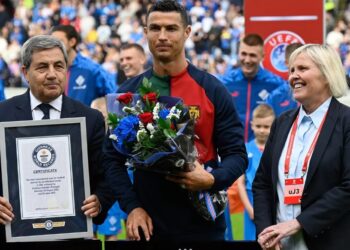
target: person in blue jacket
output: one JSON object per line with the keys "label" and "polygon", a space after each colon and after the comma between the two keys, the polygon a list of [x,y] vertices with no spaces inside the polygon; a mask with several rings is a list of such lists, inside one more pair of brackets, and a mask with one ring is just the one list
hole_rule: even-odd
{"label": "person in blue jacket", "polygon": [[0,101],[7,99],[5,97],[4,87],[5,89],[5,81],[7,80],[9,72],[8,67],[6,63],[2,57],[0,55]]}
{"label": "person in blue jacket", "polygon": [[104,96],[107,94],[116,92],[117,88],[114,78],[112,75],[102,68],[103,67],[90,59],[81,55],[80,53],[75,50],[80,41],[80,36],[73,26],[69,25],[59,25],[52,27],[51,32],[50,30],[51,35],[61,40],[64,44],[67,50],[68,56],[68,65],[69,67],[66,87],[65,92],[66,95],[83,103],[86,105],[90,106],[92,101],[97,98]]}
{"label": "person in blue jacket", "polygon": [[275,89],[282,85],[286,84],[285,80],[260,66],[264,56],[264,40],[257,34],[247,34],[241,42],[239,50],[239,59],[240,67],[228,70],[220,79],[227,88],[233,97],[241,121],[244,126],[244,136],[245,142],[252,140],[254,136],[250,127],[250,123],[253,110],[261,103],[265,102],[270,93]]}
{"label": "person in blue jacket", "polygon": [[[293,97],[292,91],[289,84],[282,84],[282,85],[273,91],[272,92],[268,97],[266,101],[266,103],[270,105],[273,109],[275,113],[276,116],[278,116],[285,111],[293,109],[299,106],[297,102]],[[289,62],[289,58],[293,51],[302,46],[304,44],[300,43],[294,43],[287,45],[285,51],[285,63],[288,68]]]}

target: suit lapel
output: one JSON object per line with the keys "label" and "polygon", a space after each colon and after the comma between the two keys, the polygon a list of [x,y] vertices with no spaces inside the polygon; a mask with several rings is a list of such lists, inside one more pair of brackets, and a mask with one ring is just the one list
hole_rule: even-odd
{"label": "suit lapel", "polygon": [[310,162],[306,180],[304,190],[306,190],[313,176],[326,149],[334,128],[339,114],[339,105],[338,101],[334,98],[332,98],[328,111],[326,119],[318,139],[313,153]]}
{"label": "suit lapel", "polygon": [[30,98],[29,89],[25,92],[25,93],[21,95],[16,104],[16,108],[17,110],[14,115],[15,115],[16,120],[31,120],[33,119],[32,115]]}
{"label": "suit lapel", "polygon": [[282,121],[277,130],[275,135],[275,146],[273,150],[272,167],[272,179],[274,188],[276,188],[277,184],[278,176],[278,166],[282,151],[284,147],[285,143],[288,143],[287,140],[288,135],[291,127],[299,111],[299,108],[294,111],[288,114],[284,120]]}
{"label": "suit lapel", "polygon": [[63,95],[62,104],[61,118],[67,118],[74,117],[75,112],[76,114],[76,109],[74,103],[70,98]]}

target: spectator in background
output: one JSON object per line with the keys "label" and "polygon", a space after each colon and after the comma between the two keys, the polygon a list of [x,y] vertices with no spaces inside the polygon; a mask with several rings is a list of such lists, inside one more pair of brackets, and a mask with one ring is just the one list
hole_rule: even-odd
{"label": "spectator in background", "polygon": [[[292,89],[291,89],[289,84],[287,84],[289,83],[283,84],[279,87],[273,91],[271,93],[268,97],[266,101],[266,103],[270,105],[273,109],[277,117],[283,112],[297,107],[298,105],[294,98],[293,99]],[[288,45],[287,44],[285,51],[285,63],[288,68],[289,65],[289,58],[293,51],[302,46],[304,44],[300,43],[293,43]]]}
{"label": "spectator in background", "polygon": [[144,67],[146,63],[146,55],[143,48],[139,45],[135,43],[130,43],[132,44],[127,44],[123,45],[120,49],[120,67],[121,69],[124,73],[127,78],[135,77],[136,76],[144,72]]}
{"label": "spectator in background", "polygon": [[256,231],[254,223],[253,197],[252,188],[253,181],[267,140],[270,132],[271,127],[275,117],[275,115],[272,109],[269,105],[265,104],[260,104],[254,109],[253,113],[253,117],[251,122],[251,126],[254,133],[255,138],[246,144],[247,153],[249,162],[248,167],[244,175],[243,175],[237,180],[238,186],[238,190],[240,198],[245,208],[244,215],[244,240],[256,240]]}
{"label": "spectator in background", "polygon": [[5,96],[4,90],[5,86],[8,86],[8,81],[10,74],[10,72],[7,64],[4,60],[0,54],[0,101],[6,99]]}
{"label": "spectator in background", "polygon": [[67,83],[65,91],[66,95],[80,101],[86,105],[90,106],[92,101],[97,98],[104,96],[109,93],[114,93],[117,88],[114,80],[111,74],[104,70],[100,65],[85,57],[76,51],[76,47],[80,41],[80,37],[74,27],[69,25],[60,25],[54,27],[50,30],[51,35],[61,40],[66,45],[68,56],[68,73],[69,77]]}
{"label": "spectator in background", "polygon": [[326,39],[326,43],[331,46],[337,51],[339,50],[339,47],[342,42],[343,42],[345,31],[346,33],[347,25],[345,21],[341,19],[336,22],[336,25],[332,31],[328,33]]}
{"label": "spectator in background", "polygon": [[244,126],[244,132],[245,143],[253,139],[253,133],[249,125],[250,123],[252,111],[256,108],[259,103],[265,102],[269,94],[269,93],[283,84],[286,84],[282,78],[261,67],[260,64],[262,62],[264,55],[264,40],[257,34],[249,34],[245,36],[240,45],[239,52],[239,60],[240,64],[239,68],[228,70],[221,79],[233,97],[235,102],[238,113],[241,121]]}
{"label": "spectator in background", "polygon": [[13,1],[8,0],[4,0],[0,2],[0,29],[4,27],[8,21],[9,23],[13,17],[14,12],[14,8],[12,2]]}

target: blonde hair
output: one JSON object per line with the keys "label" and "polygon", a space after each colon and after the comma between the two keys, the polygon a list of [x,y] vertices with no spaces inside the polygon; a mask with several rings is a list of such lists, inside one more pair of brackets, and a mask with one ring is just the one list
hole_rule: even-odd
{"label": "blonde hair", "polygon": [[267,104],[259,104],[253,111],[253,119],[258,118],[262,118],[271,117],[269,116],[275,117],[275,114],[272,108]]}
{"label": "blonde hair", "polygon": [[95,99],[94,99],[91,104],[90,106],[91,108],[99,110],[103,115],[106,120],[107,116],[106,118],[107,114],[107,106],[106,97],[100,97]]}
{"label": "blonde hair", "polygon": [[346,80],[345,73],[343,66],[341,62],[340,57],[334,49],[327,45],[313,44],[306,44],[299,48],[294,51],[291,55],[289,61],[291,65],[295,61],[296,57],[302,53],[308,56],[318,68],[327,80],[327,83],[331,92],[332,96],[337,98],[342,96],[346,94],[348,88]]}

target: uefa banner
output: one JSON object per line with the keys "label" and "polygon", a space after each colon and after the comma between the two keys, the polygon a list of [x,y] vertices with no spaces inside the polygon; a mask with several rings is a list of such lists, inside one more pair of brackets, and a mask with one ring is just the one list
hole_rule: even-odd
{"label": "uefa banner", "polygon": [[256,33],[263,37],[265,45],[265,56],[263,62],[263,67],[281,76],[286,79],[288,75],[288,70],[285,64],[284,54],[286,46],[291,43],[316,43],[323,44],[325,33],[324,8],[324,0],[305,0],[301,1],[289,0],[266,0],[262,1],[254,0],[245,0],[244,11],[245,9],[245,34]]}

